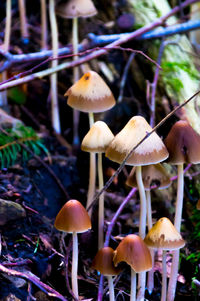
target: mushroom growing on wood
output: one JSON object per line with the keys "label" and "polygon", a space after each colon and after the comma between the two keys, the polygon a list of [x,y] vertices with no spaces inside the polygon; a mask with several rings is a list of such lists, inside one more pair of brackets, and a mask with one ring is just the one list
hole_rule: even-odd
{"label": "mushroom growing on wood", "polygon": [[[200,135],[197,134],[187,121],[180,120],[173,125],[169,133],[164,142],[169,152],[168,163],[178,165],[178,176],[176,205],[174,225],[179,233],[180,232],[182,212],[183,203],[184,183],[184,174],[183,169],[184,163],[191,163],[196,164],[200,163]],[[179,250],[174,251],[172,263],[171,275],[169,284],[168,293],[168,300],[170,301],[174,300],[177,278],[178,270],[179,254]]]}
{"label": "mushroom growing on wood", "polygon": [[69,233],[72,233],[73,245],[72,268],[71,274],[72,284],[72,290],[76,298],[78,299],[78,283],[77,279],[78,261],[78,240],[77,233],[82,233],[87,231],[92,228],[91,227],[91,222],[88,214],[86,210],[79,201],[75,200],[69,200],[61,209],[57,215],[56,218],[54,225],[57,230],[62,231]]}
{"label": "mushroom growing on wood", "polygon": [[[89,123],[91,128],[94,122],[94,117],[93,113],[103,112],[111,108],[115,105],[115,100],[113,95],[110,89],[101,77],[97,73],[93,71],[89,71],[82,76],[73,86],[66,91],[65,96],[68,96],[67,104],[73,108],[81,111],[89,113]],[[94,195],[95,187],[96,166],[95,157],[95,153],[90,153],[90,168],[89,185],[88,192],[87,207],[89,207],[92,201]],[[91,209],[89,213],[91,216]]]}
{"label": "mushroom growing on wood", "polygon": [[179,233],[168,218],[164,217],[158,220],[151,229],[146,236],[144,240],[148,247],[155,249],[159,248],[163,250],[163,256],[162,263],[163,267],[162,280],[162,288],[161,301],[165,301],[166,299],[167,285],[166,262],[166,250],[176,250],[181,248],[185,245],[185,241],[184,241]]}
{"label": "mushroom growing on wood", "polygon": [[[106,149],[111,142],[113,140],[114,136],[109,128],[104,121],[98,121],[93,124],[89,131],[84,138],[81,145],[81,149],[88,152],[93,153],[98,153],[98,170],[99,188],[100,191],[103,188],[104,184],[103,174],[102,157],[102,153],[105,153]],[[100,250],[103,246],[104,238],[104,194],[101,194],[100,198],[99,198],[98,231],[98,247]]]}
{"label": "mushroom growing on wood", "polygon": [[136,273],[139,273],[150,270],[152,267],[152,262],[151,255],[149,250],[142,239],[138,236],[133,234],[126,236],[120,243],[114,252],[114,258],[113,256],[114,265],[116,266],[121,262],[126,262],[131,268],[131,292],[130,301],[134,301],[136,298]]}
{"label": "mushroom growing on wood", "polygon": [[115,267],[113,263],[113,259],[114,251],[112,248],[108,247],[103,247],[105,248],[101,248],[96,255],[92,263],[92,268],[93,268],[99,271],[102,275],[106,276],[108,280],[109,290],[109,297],[110,301],[114,301],[115,300],[114,291],[113,279],[112,276],[114,276],[118,275],[121,271],[121,269]]}

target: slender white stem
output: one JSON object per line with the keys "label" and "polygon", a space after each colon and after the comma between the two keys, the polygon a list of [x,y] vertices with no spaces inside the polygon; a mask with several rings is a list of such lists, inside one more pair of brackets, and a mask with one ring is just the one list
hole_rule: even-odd
{"label": "slender white stem", "polygon": [[[103,247],[104,243],[104,194],[103,192],[100,196],[99,201],[98,227],[98,249],[100,249]],[[99,191],[103,188],[104,184],[103,175],[102,158],[102,153],[98,153],[98,173],[99,187]]]}
{"label": "slender white stem", "polygon": [[136,299],[136,275],[135,271],[131,268],[131,288],[130,301],[135,301]]}
{"label": "slender white stem", "polygon": [[152,226],[152,215],[151,200],[151,192],[152,191],[148,190],[146,192],[147,211],[147,217],[148,231],[152,228],[153,224]]}
{"label": "slender white stem", "polygon": [[115,301],[114,290],[113,280],[112,276],[107,276],[109,289],[109,300],[111,301]]}
{"label": "slender white stem", "polygon": [[25,1],[23,0],[18,0],[19,9],[20,19],[20,24],[21,36],[24,42],[27,38],[28,40],[29,35],[28,30],[26,16],[26,12]]}
{"label": "slender white stem", "polygon": [[[52,121],[52,125],[56,133],[60,134],[61,132],[60,124],[59,111],[58,101],[57,84],[57,73],[53,73],[50,77],[51,89],[51,105]],[[49,0],[49,13],[50,19],[51,31],[52,43],[53,57],[57,57],[58,55],[58,32],[56,19],[55,10],[55,4],[54,0]],[[58,61],[53,59],[52,64],[52,68],[56,67],[58,63]]]}
{"label": "slender white stem", "polygon": [[46,0],[40,0],[41,6],[41,48],[42,50],[46,50],[48,48],[47,41],[48,36],[47,33],[47,21],[46,4]]}
{"label": "slender white stem", "polygon": [[154,249],[150,249],[150,251],[152,259],[152,266],[153,266],[151,270],[148,273],[147,287],[148,289],[149,294],[152,294],[154,286],[154,265],[155,253]]}
{"label": "slender white stem", "polygon": [[[3,48],[5,52],[9,51],[10,44],[11,28],[11,18],[12,16],[11,11],[12,5],[11,0],[7,0],[6,3],[6,19],[5,28],[4,41]],[[7,91],[5,90],[0,93],[0,106],[2,106],[6,107],[7,105]],[[7,79],[7,71],[3,71],[5,72],[2,72],[1,81],[6,81]]]}
{"label": "slender white stem", "polygon": [[181,165],[178,165],[178,175],[177,192],[176,207],[175,216],[174,225],[179,233],[180,231],[181,223],[182,213],[183,203],[184,185],[184,175],[183,164],[179,164]]}
{"label": "slender white stem", "polygon": [[162,259],[162,286],[161,301],[166,301],[167,285],[167,277],[166,262],[166,250],[163,250]]}
{"label": "slender white stem", "polygon": [[[89,179],[88,192],[87,199],[87,203],[86,208],[88,208],[92,202],[94,195],[95,191],[96,177],[96,153],[90,153],[90,162]],[[90,129],[94,123],[94,115],[93,113],[89,113],[89,121]],[[92,208],[89,209],[88,213],[91,219],[92,212]]]}
{"label": "slender white stem", "polygon": [[[73,109],[73,144],[74,146],[78,146],[80,143],[79,135],[78,131],[79,123],[80,112],[77,110]],[[73,53],[73,54],[77,54],[78,52],[78,18],[76,17],[77,18],[73,18],[72,35]],[[79,67],[74,67],[73,70],[73,81],[74,83],[78,81],[79,79]],[[75,62],[78,58],[78,56],[74,56],[73,59]]]}
{"label": "slender white stem", "polygon": [[[180,231],[181,224],[182,210],[183,204],[184,184],[184,179],[183,164],[179,164],[181,165],[178,165],[178,177],[177,190],[176,209],[174,225],[176,228],[179,233]],[[167,300],[169,301],[173,301],[174,300],[177,282],[178,271],[179,261],[179,250],[175,250],[173,253],[172,263],[171,270],[170,278],[168,288]]]}
{"label": "slender white stem", "polygon": [[176,289],[178,273],[179,259],[179,250],[174,250],[173,253],[172,264],[171,268],[171,272],[169,282],[167,296],[167,301],[174,301]]}
{"label": "slender white stem", "polygon": [[78,281],[77,277],[78,267],[78,237],[76,232],[73,232],[73,238],[72,261],[72,270],[71,274],[72,280],[72,290],[76,298],[78,299],[79,295],[78,294]]}
{"label": "slender white stem", "polygon": [[[143,239],[144,239],[146,231],[146,197],[143,183],[142,178],[142,170],[141,166],[137,166],[136,169],[136,178],[139,192],[140,198],[140,217],[139,232],[139,236]],[[145,289],[146,277],[146,272],[142,272],[139,274],[138,285],[138,289],[137,300],[143,300],[144,298]]]}

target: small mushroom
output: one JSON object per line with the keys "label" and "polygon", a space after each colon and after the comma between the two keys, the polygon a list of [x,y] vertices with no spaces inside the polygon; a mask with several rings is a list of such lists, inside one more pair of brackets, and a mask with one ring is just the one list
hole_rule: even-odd
{"label": "small mushroom", "polygon": [[76,298],[78,299],[78,283],[77,279],[78,261],[78,238],[77,233],[82,233],[87,231],[92,228],[91,227],[91,222],[88,214],[86,210],[79,201],[75,200],[69,200],[61,209],[57,215],[56,218],[54,225],[57,230],[69,233],[72,233],[73,244],[72,267],[71,277],[72,281],[72,290]]}

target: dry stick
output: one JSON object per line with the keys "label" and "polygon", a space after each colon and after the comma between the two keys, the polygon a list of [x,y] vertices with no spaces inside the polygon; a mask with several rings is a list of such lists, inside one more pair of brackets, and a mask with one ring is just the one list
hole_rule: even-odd
{"label": "dry stick", "polygon": [[47,30],[47,11],[46,13],[47,9],[46,0],[40,0],[41,10],[41,49],[44,50],[48,49],[48,45],[47,41],[48,37]]}
{"label": "dry stick", "polygon": [[[11,0],[7,0],[6,5],[6,19],[5,30],[4,41],[3,50],[4,52],[8,52],[10,44],[11,26],[11,18],[12,14],[11,10],[12,6]],[[0,93],[0,106],[7,106],[7,91],[2,91],[4,92]],[[7,71],[4,71],[2,74],[2,81],[8,80],[7,79]]]}
{"label": "dry stick", "polygon": [[63,301],[67,301],[67,299],[55,290],[49,286],[42,282],[41,282],[39,278],[33,274],[31,275],[11,269],[9,269],[0,264],[0,272],[5,273],[10,276],[17,277],[24,279],[27,281],[29,281],[35,285],[42,291],[48,295],[50,297],[58,298],[58,299]]}
{"label": "dry stick", "polygon": [[[58,100],[57,83],[57,73],[53,73],[50,77],[51,87],[51,108],[52,124],[53,128],[57,134],[61,133],[60,123],[59,110]],[[56,19],[55,10],[55,4],[54,0],[50,0],[49,3],[49,14],[50,18],[51,34],[52,42],[53,54],[53,58],[56,58],[58,55],[58,32]],[[56,59],[52,61],[52,68],[56,68],[58,64],[58,60]]]}
{"label": "dry stick", "polygon": [[[173,8],[170,12],[163,16],[159,18],[155,21],[127,35],[122,37],[116,41],[109,44],[101,49],[91,53],[83,58],[81,58],[75,62],[64,63],[57,66],[58,67],[48,69],[37,73],[36,74],[32,74],[23,78],[18,79],[11,82],[7,82],[3,84],[1,84],[0,89],[0,91],[8,88],[14,86],[30,81],[34,79],[43,77],[62,70],[65,69],[74,67],[84,63],[87,61],[91,60],[105,54],[108,50],[113,49],[117,46],[120,45],[140,36],[145,33],[155,28],[155,27],[162,26],[167,19],[185,7],[198,1],[199,0],[187,0],[183,3]],[[139,52],[142,53],[144,56],[144,52]],[[28,71],[31,72],[33,71]]]}
{"label": "dry stick", "polygon": [[18,0],[19,9],[20,19],[20,25],[21,35],[22,41],[26,44],[28,41],[29,36],[27,24],[26,15],[26,9],[24,0]]}

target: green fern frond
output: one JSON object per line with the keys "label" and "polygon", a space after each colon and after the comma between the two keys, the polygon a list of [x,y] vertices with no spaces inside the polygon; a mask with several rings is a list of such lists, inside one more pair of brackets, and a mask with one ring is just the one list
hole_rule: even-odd
{"label": "green fern frond", "polygon": [[45,152],[48,156],[48,151],[36,133],[31,127],[27,127],[20,124],[18,126],[12,129],[7,129],[0,132],[0,169],[7,168],[15,163],[20,157],[24,162],[30,158],[30,154],[27,149],[23,148],[22,143],[31,151],[36,155],[40,155],[41,151]]}

